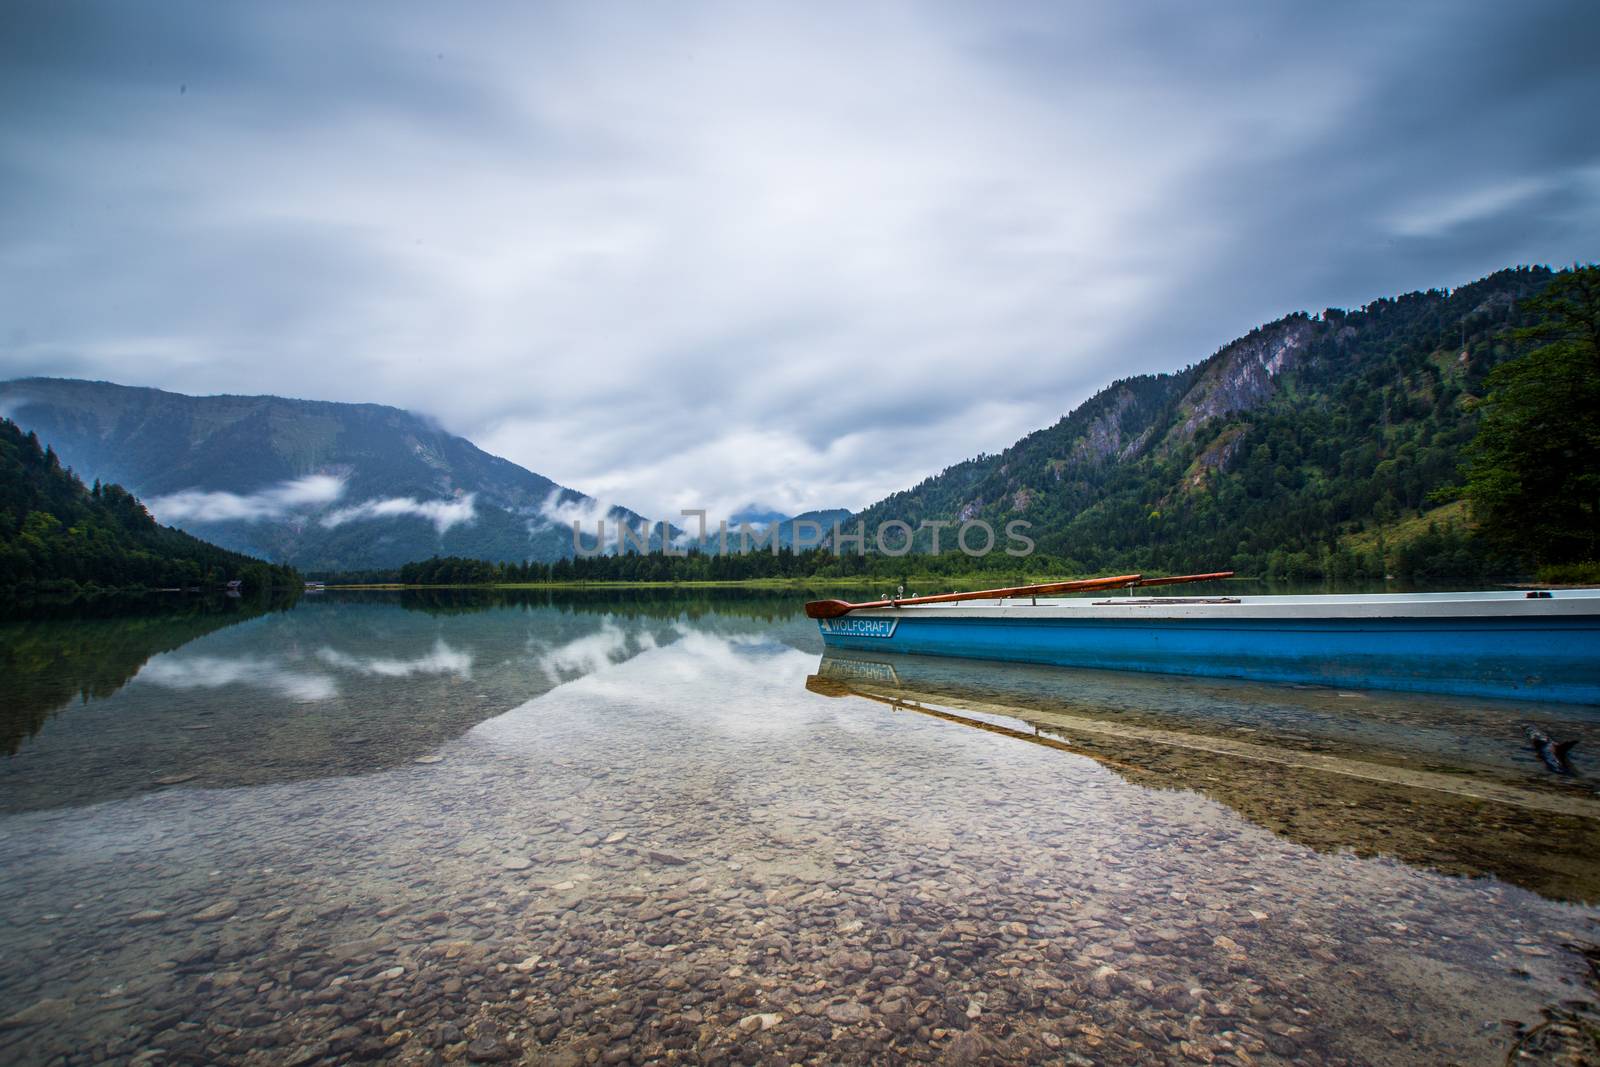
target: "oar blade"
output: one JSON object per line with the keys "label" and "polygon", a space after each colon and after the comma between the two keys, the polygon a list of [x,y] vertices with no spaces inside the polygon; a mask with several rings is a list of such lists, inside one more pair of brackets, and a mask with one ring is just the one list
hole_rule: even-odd
{"label": "oar blade", "polygon": [[850,612],[854,606],[838,599],[807,602],[805,606],[805,614],[811,619],[827,619],[840,617]]}

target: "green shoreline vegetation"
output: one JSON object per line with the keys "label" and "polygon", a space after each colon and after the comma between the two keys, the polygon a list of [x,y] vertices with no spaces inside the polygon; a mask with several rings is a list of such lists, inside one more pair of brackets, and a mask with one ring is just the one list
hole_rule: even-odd
{"label": "green shoreline vegetation", "polygon": [[33,432],[24,434],[14,422],[0,418],[0,589],[26,596],[144,590],[219,590],[232,581],[251,593],[300,585],[299,575],[292,567],[277,565],[220,548],[174,528],[159,525],[135,496],[114,483],[87,487]]}
{"label": "green shoreline vegetation", "polygon": [[865,586],[893,588],[896,583],[949,588],[980,588],[1089,575],[1071,562],[1044,556],[1018,558],[995,553],[985,557],[905,555],[834,555],[828,548],[814,548],[799,552],[787,548],[774,552],[708,556],[692,550],[685,556],[652,553],[583,557],[548,563],[499,563],[455,557],[437,557],[392,570],[313,574],[340,588],[483,586],[519,588],[669,587],[673,586],[769,588],[800,588],[824,586]]}

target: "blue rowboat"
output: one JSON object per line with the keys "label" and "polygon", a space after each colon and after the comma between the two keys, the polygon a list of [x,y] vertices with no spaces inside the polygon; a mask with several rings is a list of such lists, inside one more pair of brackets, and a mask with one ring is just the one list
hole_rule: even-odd
{"label": "blue rowboat", "polygon": [[1015,598],[973,599],[939,603],[888,602],[817,619],[826,645],[837,648],[1137,671],[1600,705],[1600,588],[1533,593],[1515,592],[1283,596]]}

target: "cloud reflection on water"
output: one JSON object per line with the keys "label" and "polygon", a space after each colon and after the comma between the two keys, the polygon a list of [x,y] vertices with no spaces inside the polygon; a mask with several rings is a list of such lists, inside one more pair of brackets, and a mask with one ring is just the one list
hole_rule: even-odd
{"label": "cloud reflection on water", "polygon": [[338,696],[337,682],[327,675],[294,670],[274,660],[243,657],[183,656],[164,653],[151,659],[138,673],[136,680],[171,689],[183,690],[220,688],[232,685],[253,686],[270,690],[299,701],[322,701]]}
{"label": "cloud reflection on water", "polygon": [[[714,634],[679,623],[677,640],[659,645],[649,633],[627,635],[609,619],[599,632],[574,640],[545,655],[541,665],[548,671],[583,672],[559,684],[553,690],[472,729],[473,736],[513,744],[552,713],[572,707],[577,726],[595,706],[649,710],[650,714],[673,715],[676,708],[694,706],[692,729],[726,735],[789,732],[814,721],[817,714],[839,718],[844,730],[861,728],[859,722],[825,702],[813,702],[804,691],[804,680],[815,667],[816,656],[763,636]],[[630,642],[637,654],[628,656]]]}
{"label": "cloud reflection on water", "polygon": [[[597,631],[578,637],[545,652],[539,657],[538,666],[552,684],[558,684],[571,677],[592,674],[627,658],[631,638],[612,617],[606,617]],[[635,642],[644,647],[639,635],[635,635]],[[655,645],[652,637],[648,648]]]}
{"label": "cloud reflection on water", "polygon": [[471,679],[474,658],[472,653],[455,649],[442,639],[437,639],[430,653],[407,660],[387,658],[353,656],[328,646],[321,647],[316,654],[318,658],[329,665],[381,677],[407,677],[419,674],[453,674],[463,679]]}

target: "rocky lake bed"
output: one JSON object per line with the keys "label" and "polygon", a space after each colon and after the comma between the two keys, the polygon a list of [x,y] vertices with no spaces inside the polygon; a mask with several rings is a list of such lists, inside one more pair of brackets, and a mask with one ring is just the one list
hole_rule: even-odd
{"label": "rocky lake bed", "polygon": [[[14,1064],[645,1063],[1471,1064],[1592,1062],[1595,1050],[1593,792],[1582,782],[1546,783],[1520,753],[1499,767],[1471,747],[1379,758],[1383,709],[1263,687],[1140,685],[1085,703],[1069,672],[1020,674],[1014,691],[965,700],[944,675],[916,692],[913,664],[871,684],[820,686],[816,631],[791,614],[733,609],[699,614],[504,606],[459,614],[418,613],[377,597],[305,605],[156,654],[120,691],[56,713],[23,742],[0,778],[10,794],[0,825],[0,1058]],[[1521,847],[1554,824],[1580,842],[1541,862],[1462,845],[1464,810]],[[130,739],[105,794],[75,783],[52,805],[48,789],[89,747]],[[1242,746],[1266,700],[1297,721],[1292,759],[1266,762]],[[1151,717],[1188,701],[1225,725],[1189,734]],[[1340,782],[1359,781],[1361,809],[1388,821],[1360,820]],[[1397,697],[1395,715],[1430,713]],[[1297,814],[1338,832],[1296,828]],[[201,734],[206,756],[181,762]]]}

